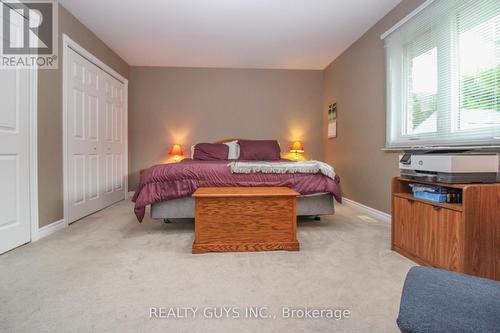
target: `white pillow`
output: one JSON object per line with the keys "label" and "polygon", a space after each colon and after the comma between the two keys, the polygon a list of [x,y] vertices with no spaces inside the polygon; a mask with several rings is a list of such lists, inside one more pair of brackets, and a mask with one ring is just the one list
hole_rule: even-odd
{"label": "white pillow", "polygon": [[240,154],[240,148],[238,142],[239,141],[230,141],[230,142],[223,143],[229,147],[228,159],[230,160],[233,159],[235,160],[239,158]]}

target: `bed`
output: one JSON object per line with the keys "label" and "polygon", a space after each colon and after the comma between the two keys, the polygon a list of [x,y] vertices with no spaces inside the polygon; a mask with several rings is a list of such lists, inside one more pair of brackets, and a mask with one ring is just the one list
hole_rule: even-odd
{"label": "bed", "polygon": [[[141,177],[139,186],[132,200],[135,204],[134,210],[139,222],[144,218],[146,206],[151,205],[151,218],[167,220],[182,218],[194,218],[194,200],[191,195],[200,187],[254,186],[285,186],[293,189],[301,194],[297,201],[297,216],[317,216],[334,214],[334,199],[341,203],[340,181],[338,177],[328,177],[320,173],[288,173],[284,174],[266,173],[247,173],[243,174],[233,173],[228,165],[231,160],[202,160],[186,159],[178,163],[156,165],[144,171]],[[217,144],[232,142],[240,139],[229,139],[216,142]]]}

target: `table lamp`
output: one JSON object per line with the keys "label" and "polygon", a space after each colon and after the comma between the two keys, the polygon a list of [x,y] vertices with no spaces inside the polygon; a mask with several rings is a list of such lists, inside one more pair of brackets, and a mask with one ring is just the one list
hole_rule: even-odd
{"label": "table lamp", "polygon": [[170,150],[169,155],[173,158],[175,162],[179,162],[182,156],[183,156],[183,152],[181,146],[178,144],[173,144]]}
{"label": "table lamp", "polygon": [[294,141],[290,149],[290,152],[295,154],[295,160],[298,161],[299,159],[299,155],[300,153],[304,153],[304,149],[301,142],[299,141]]}

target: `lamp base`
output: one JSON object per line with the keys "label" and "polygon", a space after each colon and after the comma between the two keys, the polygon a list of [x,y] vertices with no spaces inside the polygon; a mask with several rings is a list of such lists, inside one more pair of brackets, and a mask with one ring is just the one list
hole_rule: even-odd
{"label": "lamp base", "polygon": [[294,161],[299,161],[300,159],[300,152],[291,151],[291,153],[295,154],[294,155],[292,159]]}

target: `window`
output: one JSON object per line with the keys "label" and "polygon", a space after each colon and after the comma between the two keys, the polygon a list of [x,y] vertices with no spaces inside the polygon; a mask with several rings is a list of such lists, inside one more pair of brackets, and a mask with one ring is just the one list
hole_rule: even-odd
{"label": "window", "polygon": [[426,34],[405,47],[406,53],[405,60],[407,81],[406,102],[407,109],[406,118],[405,134],[410,135],[416,135],[424,133],[431,133],[436,132],[437,128],[436,108],[437,96],[437,48],[430,40],[429,34]]}
{"label": "window", "polygon": [[387,55],[387,147],[444,146],[500,146],[500,0],[436,0],[384,37]]}

